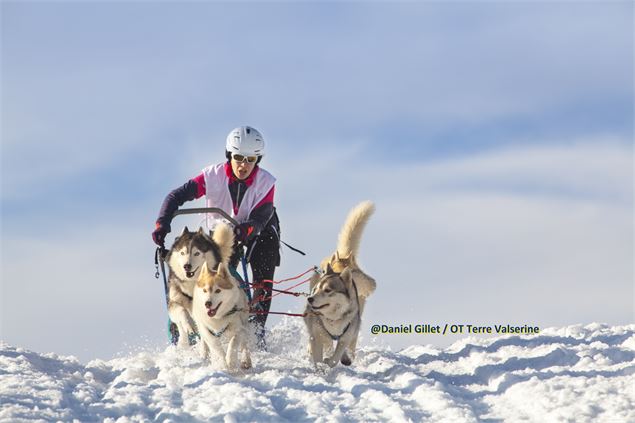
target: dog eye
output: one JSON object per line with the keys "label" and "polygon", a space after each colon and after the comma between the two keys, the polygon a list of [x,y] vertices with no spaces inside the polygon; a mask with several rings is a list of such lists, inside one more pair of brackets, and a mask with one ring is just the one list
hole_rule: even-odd
{"label": "dog eye", "polygon": [[199,256],[200,254],[201,253],[197,252],[193,255],[195,256]]}
{"label": "dog eye", "polygon": [[180,253],[182,256],[186,254],[184,253],[186,252],[182,251]]}
{"label": "dog eye", "polygon": [[332,292],[332,290],[330,289],[325,289],[325,293],[327,293],[327,294]]}
{"label": "dog eye", "polygon": [[207,289],[203,289],[203,292],[206,293],[207,293]]}
{"label": "dog eye", "polygon": [[222,291],[220,289],[216,289],[215,293],[219,293]]}

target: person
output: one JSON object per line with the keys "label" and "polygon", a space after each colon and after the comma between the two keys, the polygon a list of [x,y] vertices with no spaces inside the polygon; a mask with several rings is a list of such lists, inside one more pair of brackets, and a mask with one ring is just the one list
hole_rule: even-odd
{"label": "person", "polygon": [[[275,178],[259,165],[263,158],[265,150],[264,138],[258,130],[249,126],[241,126],[231,131],[227,136],[225,151],[226,161],[206,167],[201,173],[167,195],[161,207],[152,236],[154,242],[160,247],[164,247],[165,237],[171,230],[170,225],[176,210],[186,202],[205,196],[207,207],[216,207],[222,209],[240,223],[234,228],[237,244],[229,264],[235,269],[241,256],[242,248],[238,248],[238,241],[246,247],[245,256],[252,269],[253,303],[255,310],[260,310],[259,314],[252,315],[252,320],[255,324],[259,348],[265,349],[265,325],[271,302],[272,284],[276,267],[280,265],[280,229],[279,222],[274,204]],[[213,229],[214,221],[212,221],[209,229]]]}

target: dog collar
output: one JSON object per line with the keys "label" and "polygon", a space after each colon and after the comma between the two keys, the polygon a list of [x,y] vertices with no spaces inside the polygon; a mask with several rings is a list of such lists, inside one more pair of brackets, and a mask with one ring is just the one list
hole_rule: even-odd
{"label": "dog collar", "polygon": [[213,335],[215,337],[220,338],[227,329],[229,327],[229,323],[223,330],[217,333],[212,330],[208,328],[209,333]]}

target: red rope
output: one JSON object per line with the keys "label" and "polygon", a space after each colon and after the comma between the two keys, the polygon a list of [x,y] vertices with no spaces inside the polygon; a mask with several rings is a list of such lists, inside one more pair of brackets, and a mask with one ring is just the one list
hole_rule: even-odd
{"label": "red rope", "polygon": [[[300,292],[295,292],[289,291],[292,289],[310,281],[312,279],[310,278],[302,281],[297,284],[290,287],[289,290],[279,290],[272,289],[272,291],[277,291],[276,293],[268,297],[264,297],[263,295],[253,298],[252,305],[256,304],[258,302],[263,301],[267,301],[278,295],[283,294],[281,293],[297,296],[304,294]],[[265,289],[259,284],[251,284],[252,286],[257,285],[255,287]]]}
{"label": "red rope", "polygon": [[291,316],[298,317],[303,317],[306,315],[305,313],[301,314],[292,313],[278,312],[271,312],[273,311],[266,312],[263,310],[254,310],[250,311],[250,314],[275,314]]}
{"label": "red rope", "polygon": [[263,282],[268,282],[274,284],[278,284],[293,280],[298,279],[303,276],[312,271],[314,271],[318,268],[315,266],[313,266],[303,273],[291,278],[284,279],[279,281],[264,279]]}
{"label": "red rope", "polygon": [[[272,288],[271,287],[271,291],[277,292],[269,297],[265,297],[261,296],[253,298],[251,305],[253,305],[261,301],[267,301],[278,295],[282,294],[282,293],[290,295],[299,296],[304,293],[298,292],[292,292],[291,289],[295,288],[301,285],[310,281],[312,277],[310,277],[290,287],[286,290],[280,290]],[[268,282],[275,284],[279,284],[288,281],[295,280],[303,276],[312,271],[316,270],[315,266],[297,276],[290,278],[284,279],[279,281],[269,280],[265,279],[258,282],[248,283],[252,288],[257,289],[265,289],[263,283]]]}
{"label": "red rope", "polygon": [[[282,293],[297,296],[304,294],[300,292],[291,292],[290,290],[308,282],[313,278],[310,277],[290,287],[286,290],[280,290],[271,288],[271,291],[275,291],[277,293],[265,298],[264,294],[253,298],[249,308],[261,301],[266,301],[270,300],[274,297]],[[264,282],[268,282],[273,284],[277,284],[298,279],[303,276],[312,271],[316,271],[317,267],[314,266],[297,276],[278,281],[265,279],[258,282],[247,283],[255,289],[265,289],[263,285]],[[300,317],[304,317],[306,314],[299,314],[279,312],[266,312],[262,310],[257,310],[251,309],[249,314],[277,314]]]}
{"label": "red rope", "polygon": [[290,290],[308,282],[312,279],[310,278],[308,278],[290,287],[286,291],[282,290],[279,291],[275,294],[270,297],[272,298],[282,293],[293,294],[291,295],[299,294],[295,296],[297,296],[301,294],[302,293],[295,293],[290,291]]}

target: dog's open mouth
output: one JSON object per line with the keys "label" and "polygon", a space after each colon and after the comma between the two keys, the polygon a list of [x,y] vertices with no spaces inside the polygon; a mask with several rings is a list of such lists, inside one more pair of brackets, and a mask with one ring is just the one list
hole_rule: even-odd
{"label": "dog's open mouth", "polygon": [[207,309],[207,312],[208,316],[213,317],[215,316],[218,310],[222,303],[222,300],[217,306],[216,308],[211,308],[211,307]]}
{"label": "dog's open mouth", "polygon": [[323,308],[329,305],[329,303],[327,303],[323,305],[318,307],[311,305],[313,306],[311,306],[313,310],[318,310]]}
{"label": "dog's open mouth", "polygon": [[187,278],[191,278],[194,277],[195,274],[198,269],[198,267],[192,271],[186,272],[186,274]]}

